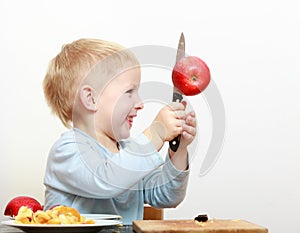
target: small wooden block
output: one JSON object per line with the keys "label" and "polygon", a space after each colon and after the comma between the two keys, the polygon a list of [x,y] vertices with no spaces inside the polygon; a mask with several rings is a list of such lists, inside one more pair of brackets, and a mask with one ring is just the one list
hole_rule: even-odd
{"label": "small wooden block", "polygon": [[163,209],[157,209],[153,207],[146,205],[144,206],[144,210],[143,219],[146,220],[163,220]]}

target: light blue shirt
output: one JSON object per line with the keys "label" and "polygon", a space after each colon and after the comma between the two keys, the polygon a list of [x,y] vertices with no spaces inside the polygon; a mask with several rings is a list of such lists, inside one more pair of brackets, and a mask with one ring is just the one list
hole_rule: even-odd
{"label": "light blue shirt", "polygon": [[76,128],[62,134],[51,149],[48,158],[44,179],[44,183],[46,187],[45,196],[45,210],[56,205],[64,205],[73,207],[77,209],[82,213],[97,214],[114,214],[121,215],[124,224],[132,224],[132,220],[142,219],[144,204],[145,203],[157,208],[165,208],[176,207],[184,198],[186,191],[188,180],[189,170],[182,171],[175,168],[168,155],[165,162],[144,134],[140,134],[137,138],[125,140],[120,142],[120,149],[119,153],[112,154],[104,147],[94,139],[80,130]]}

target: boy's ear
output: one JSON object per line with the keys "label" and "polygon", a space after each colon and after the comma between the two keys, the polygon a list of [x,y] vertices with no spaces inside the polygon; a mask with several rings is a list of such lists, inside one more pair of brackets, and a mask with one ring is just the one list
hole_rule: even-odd
{"label": "boy's ear", "polygon": [[85,85],[81,87],[79,95],[80,96],[80,100],[83,106],[87,109],[91,111],[97,112],[96,111],[96,92],[92,87],[88,85]]}

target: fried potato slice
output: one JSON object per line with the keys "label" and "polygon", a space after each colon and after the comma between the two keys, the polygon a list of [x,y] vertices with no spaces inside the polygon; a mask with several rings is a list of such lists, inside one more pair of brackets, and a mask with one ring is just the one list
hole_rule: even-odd
{"label": "fried potato slice", "polygon": [[18,214],[15,219],[15,223],[22,224],[93,224],[96,222],[93,220],[89,219],[87,220],[84,216],[80,215],[79,211],[74,208],[65,206],[57,206],[50,210],[46,210],[46,211],[39,210],[34,213],[33,212],[30,208],[23,206],[19,209],[19,210]]}
{"label": "fried potato slice", "polygon": [[33,212],[30,208],[23,206],[19,208],[18,214],[15,218],[15,223],[18,224],[30,224],[32,219]]}
{"label": "fried potato slice", "polygon": [[33,213],[33,222],[39,224],[44,224],[48,222],[51,218],[52,217],[45,212],[40,210],[36,211],[38,212]]}

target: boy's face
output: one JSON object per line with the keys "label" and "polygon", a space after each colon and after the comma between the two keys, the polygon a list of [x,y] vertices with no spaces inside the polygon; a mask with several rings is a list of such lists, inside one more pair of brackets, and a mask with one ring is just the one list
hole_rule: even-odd
{"label": "boy's face", "polygon": [[132,68],[122,73],[113,79],[108,84],[100,95],[98,99],[97,108],[98,109],[95,120],[95,125],[97,134],[102,136],[108,137],[116,141],[130,137],[130,130],[132,126],[133,120],[137,115],[137,111],[143,108],[143,104],[138,94],[138,90],[140,83],[140,68]]}

